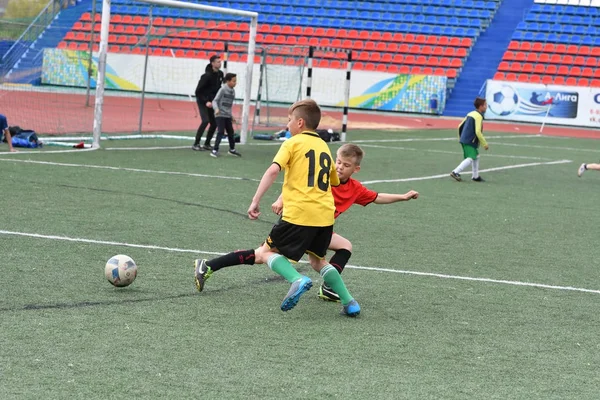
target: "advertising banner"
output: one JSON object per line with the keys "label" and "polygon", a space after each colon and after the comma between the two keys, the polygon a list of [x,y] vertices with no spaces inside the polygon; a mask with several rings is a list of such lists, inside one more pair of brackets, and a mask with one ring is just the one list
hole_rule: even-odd
{"label": "advertising banner", "polygon": [[[352,71],[350,91],[350,108],[435,114],[441,114],[445,109],[447,78],[439,76],[411,75],[401,75],[368,71]],[[194,95],[195,87],[208,62],[203,59],[149,56],[145,88],[146,92],[164,94],[189,96]],[[44,49],[42,84],[78,87],[86,87],[89,53],[62,49]],[[304,67],[281,65],[267,65],[262,101],[290,104],[302,97],[306,91],[307,71]],[[109,53],[107,59],[105,88],[128,91],[140,91],[144,84],[143,79],[145,55]],[[312,97],[324,106],[343,106],[346,80],[346,72],[341,69],[315,68],[313,72]],[[236,94],[239,99],[244,93],[246,64],[237,62],[228,62],[228,71],[238,74]],[[255,65],[253,70],[252,99],[256,99],[259,76],[259,65]],[[98,57],[94,52],[92,71],[92,85],[95,89]]]}
{"label": "advertising banner", "polygon": [[600,88],[574,87],[487,80],[485,92],[488,107],[485,118],[490,119],[528,122],[578,126],[589,126],[596,127],[600,126]]}

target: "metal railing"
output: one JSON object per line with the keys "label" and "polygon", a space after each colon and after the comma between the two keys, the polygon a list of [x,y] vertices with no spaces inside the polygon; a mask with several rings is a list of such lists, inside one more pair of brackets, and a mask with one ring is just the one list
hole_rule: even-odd
{"label": "metal railing", "polygon": [[0,81],[8,74],[17,62],[27,50],[33,42],[37,40],[42,32],[49,26],[55,17],[60,11],[65,0],[50,0],[44,8],[3,56],[0,60]]}

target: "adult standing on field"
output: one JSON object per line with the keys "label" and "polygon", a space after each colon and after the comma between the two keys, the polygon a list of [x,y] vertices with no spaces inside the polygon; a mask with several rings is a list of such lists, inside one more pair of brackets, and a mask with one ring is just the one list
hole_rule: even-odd
{"label": "adult standing on field", "polygon": [[[221,58],[217,55],[210,56],[210,62],[206,67],[205,72],[201,77],[195,90],[196,100],[202,121],[197,131],[194,143],[192,149],[197,151],[204,150],[212,150],[210,143],[217,127],[212,102],[217,93],[221,87],[224,78],[224,74],[221,70]],[[203,134],[208,125],[209,126],[204,145],[200,147],[200,142]]]}

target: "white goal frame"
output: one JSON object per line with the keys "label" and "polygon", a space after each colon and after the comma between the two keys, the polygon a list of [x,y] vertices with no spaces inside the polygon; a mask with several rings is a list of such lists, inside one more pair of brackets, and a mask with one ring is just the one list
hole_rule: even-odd
{"label": "white goal frame", "polygon": [[[248,47],[248,53],[246,69],[246,81],[242,112],[242,123],[240,135],[241,143],[246,143],[248,134],[252,81],[252,77],[254,62],[258,17],[258,13],[254,12],[210,6],[174,0],[137,0],[155,5],[179,8],[184,8],[240,16],[250,18],[250,29]],[[100,148],[100,139],[102,131],[102,116],[104,97],[106,64],[108,49],[108,43],[110,20],[111,4],[111,0],[103,0],[101,26],[96,94],[95,101],[92,148]]]}

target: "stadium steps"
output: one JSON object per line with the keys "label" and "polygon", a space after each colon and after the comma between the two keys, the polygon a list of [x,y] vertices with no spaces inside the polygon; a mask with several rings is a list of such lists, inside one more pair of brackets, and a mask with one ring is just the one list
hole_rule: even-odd
{"label": "stadium steps", "polygon": [[41,69],[43,61],[43,48],[55,48],[76,21],[78,21],[82,13],[90,7],[92,0],[83,0],[77,4],[61,11],[55,18],[49,26],[29,48],[15,65],[8,76],[10,80],[12,74],[11,82],[31,84],[37,85],[41,84]]}
{"label": "stadium steps", "polygon": [[494,75],[505,51],[517,26],[523,19],[526,12],[534,3],[530,0],[503,0],[487,30],[481,34],[473,48],[470,55],[465,64],[446,105],[444,115],[451,116],[463,116],[472,110],[474,101],[486,79],[491,79]]}

